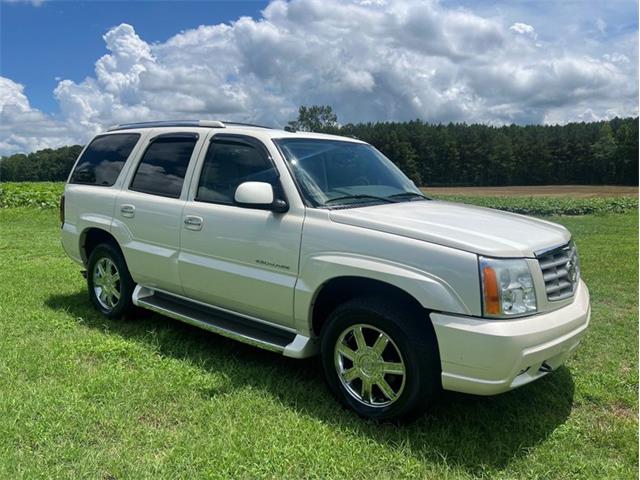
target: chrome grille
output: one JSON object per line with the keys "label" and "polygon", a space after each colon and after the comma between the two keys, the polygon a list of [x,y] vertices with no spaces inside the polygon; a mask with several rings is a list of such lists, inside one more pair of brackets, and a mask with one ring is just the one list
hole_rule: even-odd
{"label": "chrome grille", "polygon": [[566,245],[546,251],[536,255],[541,268],[545,284],[546,293],[548,301],[558,301],[571,297],[574,293],[580,277],[580,269],[577,251],[574,243],[571,242]]}

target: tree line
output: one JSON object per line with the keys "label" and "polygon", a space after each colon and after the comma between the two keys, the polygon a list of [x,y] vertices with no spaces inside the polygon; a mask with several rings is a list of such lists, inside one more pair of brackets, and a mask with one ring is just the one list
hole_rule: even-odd
{"label": "tree line", "polygon": [[638,185],[638,118],[615,118],[609,121],[570,123],[562,125],[493,126],[461,123],[431,124],[418,120],[406,122],[382,122],[339,125],[337,117],[330,106],[301,106],[296,120],[289,122],[289,127],[295,130],[318,131],[356,137],[375,146],[395,163],[418,185],[467,186],[542,185],[549,184]]}
{"label": "tree line", "polygon": [[79,145],[67,146],[56,149],[52,149],[48,148],[27,154],[20,153],[0,158],[0,181],[63,181],[67,179],[68,175],[83,147]]}
{"label": "tree line", "polygon": [[[608,121],[571,123],[565,125],[491,126],[465,123],[431,124],[418,120],[406,122],[383,122],[340,125],[330,106],[302,106],[299,111],[298,119],[288,123],[290,129],[323,132],[355,137],[372,144],[393,161],[418,185],[485,186],[562,184],[638,185],[638,118],[613,119]],[[17,154],[0,158],[0,181],[64,181],[82,147],[76,145],[55,149],[45,149],[27,155]]]}

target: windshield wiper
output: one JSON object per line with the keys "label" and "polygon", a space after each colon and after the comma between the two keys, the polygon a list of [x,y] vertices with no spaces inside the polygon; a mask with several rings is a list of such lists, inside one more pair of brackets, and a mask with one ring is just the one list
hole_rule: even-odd
{"label": "windshield wiper", "polygon": [[422,194],[415,192],[408,191],[400,193],[391,195],[387,198],[392,199],[406,197],[414,197],[421,198],[427,200],[431,200],[430,198]]}
{"label": "windshield wiper", "polygon": [[386,203],[397,203],[397,201],[389,197],[384,197],[372,195],[364,194],[354,194],[350,195],[346,195],[329,199],[324,202],[324,205],[327,205],[332,202],[341,200],[358,199],[370,199],[382,201]]}

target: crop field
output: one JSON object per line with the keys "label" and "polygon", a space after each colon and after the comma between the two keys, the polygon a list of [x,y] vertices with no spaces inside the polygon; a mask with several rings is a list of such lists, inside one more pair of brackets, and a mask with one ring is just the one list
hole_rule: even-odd
{"label": "crop field", "polygon": [[378,424],[364,421],[339,406],[325,389],[318,361],[288,359],[228,340],[155,314],[138,314],[122,320],[104,320],[90,305],[79,266],[67,259],[60,245],[57,211],[42,205],[59,184],[37,185],[42,191],[33,194],[23,185],[21,195],[36,198],[30,206],[7,206],[6,184],[0,184],[5,208],[0,209],[0,478],[342,478],[525,479],[638,478],[638,232],[637,203],[620,213],[550,217],[571,229],[580,251],[583,275],[592,293],[592,323],[580,348],[565,366],[545,378],[510,393],[488,398],[448,393],[422,417],[409,425]]}
{"label": "crop field", "polygon": [[541,197],[563,197],[580,198],[613,197],[619,196],[638,197],[638,187],[634,186],[616,186],[570,185],[546,185],[542,186],[519,186],[497,187],[422,187],[426,193],[437,195],[491,196]]}

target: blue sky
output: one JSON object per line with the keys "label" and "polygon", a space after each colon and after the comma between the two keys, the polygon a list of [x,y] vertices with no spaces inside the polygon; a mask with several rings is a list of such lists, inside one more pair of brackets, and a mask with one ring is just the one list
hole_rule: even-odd
{"label": "blue sky", "polygon": [[110,124],[150,119],[215,118],[261,122],[277,126],[294,117],[299,104],[332,104],[341,122],[422,119],[432,122],[548,124],[638,115],[638,3],[630,0],[513,0],[509,1],[431,0],[105,1],[0,0],[0,155],[84,141]]}
{"label": "blue sky", "polygon": [[106,53],[102,35],[112,27],[125,22],[134,25],[139,35],[149,42],[162,42],[180,31],[194,28],[204,24],[214,24],[231,21],[243,16],[256,17],[268,2],[245,0],[208,2],[198,1],[142,1],[49,1],[36,6],[29,2],[7,2],[0,4],[1,25],[0,34],[0,73],[26,86],[25,91],[33,106],[47,112],[58,111],[58,105],[52,93],[57,84],[56,78],[67,78],[78,82],[92,74],[95,60]]}

